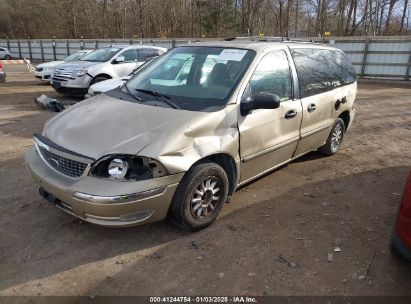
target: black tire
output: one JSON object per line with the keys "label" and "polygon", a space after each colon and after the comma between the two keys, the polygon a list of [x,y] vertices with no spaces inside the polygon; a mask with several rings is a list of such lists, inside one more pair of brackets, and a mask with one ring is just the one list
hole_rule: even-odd
{"label": "black tire", "polygon": [[108,78],[109,80],[109,78],[102,76],[95,76],[97,77],[93,78],[90,84],[90,86],[96,83],[107,80]]}
{"label": "black tire", "polygon": [[5,60],[11,60],[12,58],[10,55],[6,55],[5,58]]}
{"label": "black tire", "polygon": [[[318,149],[319,152],[325,155],[329,156],[333,155],[337,153],[342,143],[344,135],[345,130],[345,126],[344,122],[341,118],[337,118],[333,126],[325,144]],[[336,134],[339,134],[340,138],[339,136],[338,145],[336,142]]]}
{"label": "black tire", "polygon": [[[172,200],[169,212],[169,219],[175,224],[184,229],[191,231],[198,231],[210,225],[217,217],[227,199],[229,183],[225,170],[217,164],[212,162],[206,162],[193,166],[185,175],[179,184]],[[208,180],[210,180],[209,186],[216,182],[216,186],[208,187],[206,191],[202,191]],[[200,197],[201,190],[204,194]],[[219,191],[214,192],[218,187]],[[213,199],[218,196],[218,199]]]}

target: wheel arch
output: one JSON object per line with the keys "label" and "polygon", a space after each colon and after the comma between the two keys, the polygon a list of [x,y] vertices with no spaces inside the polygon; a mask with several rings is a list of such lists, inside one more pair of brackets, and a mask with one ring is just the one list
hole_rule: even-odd
{"label": "wheel arch", "polygon": [[93,75],[93,79],[97,78],[98,77],[104,77],[108,79],[112,79],[113,77],[110,75],[106,73],[100,73],[98,74],[94,76]]}
{"label": "wheel arch", "polygon": [[343,120],[345,127],[345,131],[346,131],[349,125],[350,121],[350,112],[347,110],[343,112],[337,117],[340,118]]}
{"label": "wheel arch", "polygon": [[200,159],[193,164],[190,168],[190,169],[196,165],[202,163],[210,161],[215,163],[219,165],[223,168],[227,175],[229,182],[229,186],[228,193],[229,197],[233,194],[236,188],[237,184],[237,180],[238,174],[237,167],[236,163],[234,159],[231,155],[224,153],[216,153],[218,154],[214,154],[206,156]]}

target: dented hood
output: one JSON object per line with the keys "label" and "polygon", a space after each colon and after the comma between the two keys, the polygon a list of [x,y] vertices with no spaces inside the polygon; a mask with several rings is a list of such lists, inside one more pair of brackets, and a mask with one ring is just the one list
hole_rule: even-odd
{"label": "dented hood", "polygon": [[[103,94],[81,102],[51,119],[45,126],[43,135],[62,147],[81,154],[97,159],[109,154],[136,154],[153,143],[157,143],[155,154],[160,157],[162,148],[166,146],[170,149],[170,144],[175,147],[170,150],[179,151],[193,145],[193,141],[186,139],[204,135],[200,133],[214,133],[217,125],[222,126],[221,121],[224,116],[219,115],[221,119],[212,118],[216,113],[195,112],[147,105],[117,99]],[[203,128],[205,119],[207,127]]]}
{"label": "dented hood", "polygon": [[81,70],[84,68],[90,67],[101,63],[102,62],[97,62],[83,61],[79,60],[77,61],[72,61],[59,64],[59,65],[55,67],[59,69],[63,69],[66,71],[70,71]]}

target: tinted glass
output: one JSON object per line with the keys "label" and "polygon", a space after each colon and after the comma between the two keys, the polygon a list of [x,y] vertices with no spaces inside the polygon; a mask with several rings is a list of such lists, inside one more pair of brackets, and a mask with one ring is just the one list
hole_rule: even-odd
{"label": "tinted glass", "polygon": [[139,49],[138,51],[140,55],[140,61],[145,61],[155,56],[158,56],[158,53],[154,51],[156,50],[150,49]]}
{"label": "tinted glass", "polygon": [[131,62],[138,61],[138,54],[137,49],[129,49],[120,54],[119,56],[123,56],[125,62]]}
{"label": "tinted glass", "polygon": [[296,67],[298,76],[300,91],[300,97],[302,98],[325,92],[331,90],[336,87],[354,82],[356,78],[355,70],[344,53],[336,50],[314,49],[308,48],[310,49],[296,49],[292,50],[292,54]]}
{"label": "tinted glass", "polygon": [[331,51],[333,55],[334,63],[333,68],[334,74],[333,72],[334,80],[334,86],[337,86],[344,85],[352,83],[356,81],[356,72],[354,67],[348,58],[343,52],[337,51]]}
{"label": "tinted glass", "polygon": [[249,84],[250,93],[252,98],[259,93],[270,93],[278,95],[281,101],[289,100],[292,96],[292,91],[291,76],[288,59],[285,52],[281,51],[276,51],[265,55],[258,65],[251,78]]}
{"label": "tinted glass", "polygon": [[62,60],[67,61],[72,61],[79,60],[86,55],[86,52],[78,52],[74,53],[70,55],[64,59]]}
{"label": "tinted glass", "polygon": [[114,48],[105,48],[94,51],[88,54],[81,59],[81,60],[85,61],[98,62],[105,62],[112,58],[117,53],[122,49],[113,47]]}
{"label": "tinted glass", "polygon": [[201,110],[208,107],[216,107],[225,105],[230,95],[236,86],[255,55],[254,51],[249,50],[213,47],[182,47],[173,49],[159,57],[150,65],[127,82],[127,86],[131,92],[138,94],[139,97],[144,98],[147,96],[135,89],[140,89],[149,90],[164,94],[170,97],[173,102],[183,109],[197,110]]}

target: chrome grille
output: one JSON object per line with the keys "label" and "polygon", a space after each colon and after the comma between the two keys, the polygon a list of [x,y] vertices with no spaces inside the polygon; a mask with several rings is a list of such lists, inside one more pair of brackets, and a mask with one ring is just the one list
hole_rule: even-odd
{"label": "chrome grille", "polygon": [[52,79],[58,81],[66,81],[69,79],[74,79],[76,78],[72,77],[72,72],[70,71],[66,71],[63,69],[54,69],[53,72]]}
{"label": "chrome grille", "polygon": [[87,167],[87,164],[73,160],[57,155],[53,153],[41,146],[38,146],[39,151],[42,155],[43,159],[53,168],[57,171],[65,175],[75,178],[82,176],[84,172]]}

